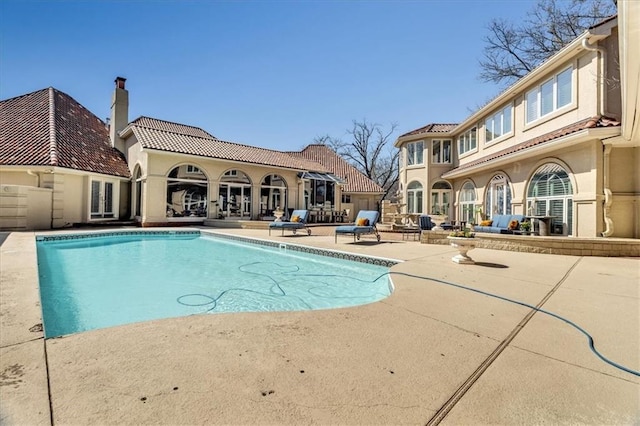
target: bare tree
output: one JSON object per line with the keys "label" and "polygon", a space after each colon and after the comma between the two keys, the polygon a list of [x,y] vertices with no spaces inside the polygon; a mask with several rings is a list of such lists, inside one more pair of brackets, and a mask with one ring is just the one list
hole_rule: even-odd
{"label": "bare tree", "polygon": [[314,143],[326,144],[362,173],[385,189],[385,197],[391,192],[398,182],[398,159],[399,151],[393,146],[391,137],[397,128],[397,123],[390,123],[390,130],[385,130],[382,126],[376,123],[371,123],[364,119],[360,121],[353,120],[351,128],[346,131],[349,136],[349,140],[345,141],[327,135],[316,137]]}
{"label": "bare tree", "polygon": [[487,82],[509,84],[522,77],[576,38],[589,27],[616,13],[615,3],[611,0],[539,0],[521,24],[512,23],[502,19],[493,19],[487,27],[489,33],[483,40],[486,44],[484,48],[484,57],[479,61],[481,68],[480,79]]}

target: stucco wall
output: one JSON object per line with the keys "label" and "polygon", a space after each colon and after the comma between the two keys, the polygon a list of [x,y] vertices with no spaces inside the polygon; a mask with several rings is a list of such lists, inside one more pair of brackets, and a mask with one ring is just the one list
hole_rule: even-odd
{"label": "stucco wall", "polygon": [[11,170],[3,169],[0,173],[0,184],[7,185],[38,186],[39,176],[30,175],[24,170]]}
{"label": "stucco wall", "polygon": [[1,184],[0,187],[0,229],[5,230],[16,230],[20,231],[29,230],[39,230],[50,229],[51,223],[51,212],[52,190],[43,188],[38,188],[30,186],[8,185]]}
{"label": "stucco wall", "polygon": [[296,171],[283,169],[267,166],[244,163],[237,163],[202,157],[198,158],[176,154],[150,152],[140,152],[138,143],[133,143],[128,147],[128,152],[134,154],[130,161],[130,168],[135,164],[141,164],[143,168],[143,176],[147,176],[144,182],[142,222],[153,224],[167,223],[171,221],[166,217],[167,177],[172,169],[181,165],[190,164],[198,167],[208,180],[208,197],[209,205],[207,210],[209,218],[216,218],[216,213],[211,202],[218,199],[220,181],[223,174],[228,170],[235,169],[245,173],[251,181],[251,219],[257,219],[260,207],[260,185],[266,175],[277,174],[283,177],[287,184],[289,208],[296,208],[302,205],[303,196]]}

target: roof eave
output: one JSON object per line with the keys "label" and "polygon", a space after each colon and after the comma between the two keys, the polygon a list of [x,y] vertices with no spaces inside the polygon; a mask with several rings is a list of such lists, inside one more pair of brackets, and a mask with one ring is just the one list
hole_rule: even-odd
{"label": "roof eave", "polygon": [[236,160],[210,156],[184,153],[173,151],[164,150],[153,148],[145,147],[141,143],[141,151],[145,152],[150,152],[159,154],[164,155],[177,155],[200,160],[205,159],[223,161],[236,164],[249,164],[257,166],[269,167],[300,172],[309,170],[301,168],[296,168],[285,166],[262,163],[247,161]]}
{"label": "roof eave", "polygon": [[604,139],[614,137],[620,134],[620,127],[608,127],[606,128],[597,128],[587,129],[558,138],[552,141],[528,148],[487,161],[470,167],[466,167],[460,170],[454,169],[452,171],[444,173],[441,177],[447,179],[454,179],[468,176],[472,174],[510,164],[516,161],[523,160],[534,155],[541,155],[550,153],[559,149],[577,145],[593,139]]}
{"label": "roof eave", "polygon": [[448,137],[452,137],[452,132],[425,132],[421,133],[412,135],[406,135],[398,137],[393,147],[400,148],[403,143],[429,138]]}

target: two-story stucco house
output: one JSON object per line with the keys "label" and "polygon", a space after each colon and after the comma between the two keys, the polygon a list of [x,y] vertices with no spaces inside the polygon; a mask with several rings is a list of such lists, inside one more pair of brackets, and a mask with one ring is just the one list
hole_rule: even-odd
{"label": "two-story stucco house", "polygon": [[283,152],[230,142],[222,141],[200,128],[142,116],[129,122],[129,94],[123,77],[115,80],[109,125],[105,123],[70,96],[51,87],[0,102],[0,229],[15,230],[59,228],[81,224],[101,224],[112,221],[133,220],[143,226],[160,226],[176,224],[216,224],[229,226],[229,221],[258,220],[273,220],[275,211],[279,209],[287,213],[296,208],[312,209],[316,206],[324,212],[322,218],[348,220],[340,213],[358,208],[377,208],[384,190],[347,163],[328,147],[311,145],[300,152]]}
{"label": "two-story stucco house", "polygon": [[[401,150],[400,189],[408,213],[433,215],[438,220],[472,223],[500,214],[519,214],[546,219],[542,224],[549,235],[584,237],[640,237],[640,139],[638,129],[638,69],[640,46],[639,38],[640,14],[620,10],[619,17],[613,17],[590,29],[461,123],[451,124],[434,123],[405,133],[396,140],[395,146]],[[627,27],[618,26],[619,18]]]}

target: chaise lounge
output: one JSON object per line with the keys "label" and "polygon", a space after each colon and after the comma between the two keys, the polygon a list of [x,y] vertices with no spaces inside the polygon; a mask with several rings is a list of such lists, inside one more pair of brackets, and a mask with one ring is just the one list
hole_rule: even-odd
{"label": "chaise lounge", "polygon": [[376,227],[379,216],[378,211],[360,210],[357,215],[355,223],[352,225],[346,225],[338,226],[335,230],[335,241],[337,244],[337,237],[339,234],[344,235],[354,235],[354,242],[360,239],[361,235],[366,234],[375,234],[377,241],[379,242],[381,238]]}
{"label": "chaise lounge", "polygon": [[269,224],[269,235],[271,235],[271,229],[281,229],[284,236],[284,230],[292,230],[293,234],[296,234],[297,230],[302,229],[306,229],[307,235],[311,235],[311,229],[307,225],[309,214],[309,210],[294,210],[291,215],[290,219],[287,221],[274,221]]}

